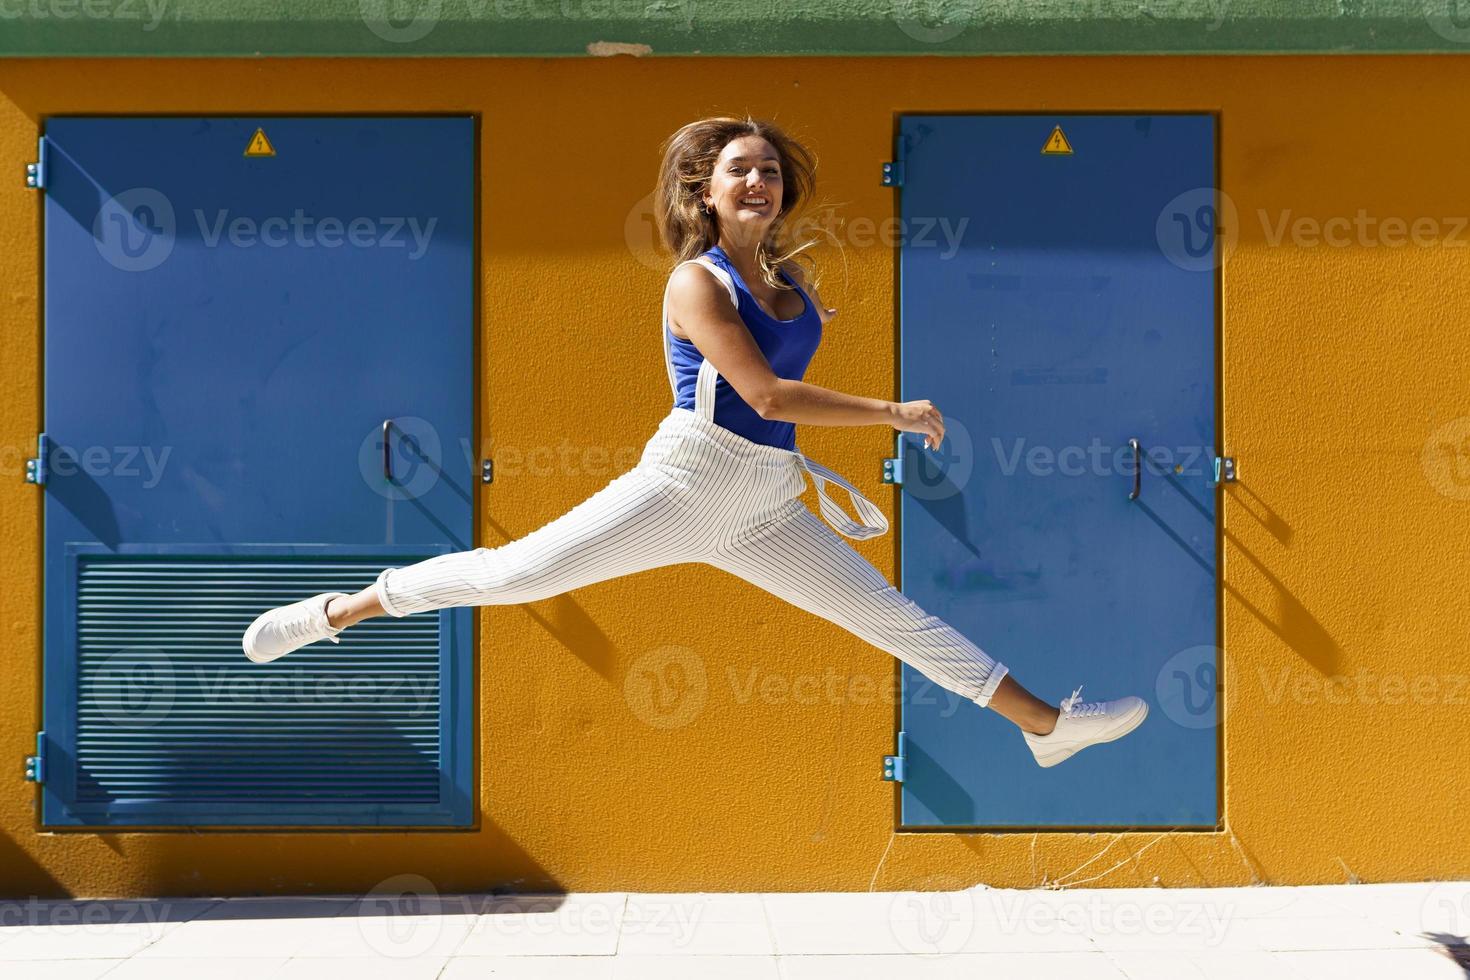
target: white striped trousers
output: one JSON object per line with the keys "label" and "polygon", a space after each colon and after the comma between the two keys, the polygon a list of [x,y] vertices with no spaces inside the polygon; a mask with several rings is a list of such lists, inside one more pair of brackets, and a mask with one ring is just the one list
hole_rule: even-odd
{"label": "white striped trousers", "polygon": [[[1008,669],[938,617],[927,614],[811,511],[801,499],[807,472],[816,480],[824,514],[852,538],[863,538],[887,529],[880,511],[837,475],[795,452],[755,443],[690,410],[675,407],[648,442],[637,465],[558,518],[506,545],[442,555],[412,565],[383,569],[373,588],[386,613],[397,617],[446,607],[515,604],[545,599],[590,584],[662,566],[696,561],[718,567],[841,627],[917,669],[935,683],[984,707]],[[859,513],[878,520],[869,525],[849,520],[827,495],[824,483],[829,480],[850,491]]]}

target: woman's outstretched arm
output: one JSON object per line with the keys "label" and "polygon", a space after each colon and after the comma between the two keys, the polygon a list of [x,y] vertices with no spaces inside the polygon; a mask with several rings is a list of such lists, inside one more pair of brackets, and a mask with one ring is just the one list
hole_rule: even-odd
{"label": "woman's outstretched arm", "polygon": [[[730,302],[728,294],[709,271],[691,264],[677,268],[670,278],[667,295],[669,319],[679,326],[716,370],[762,418],[802,424],[830,426],[890,425],[897,430],[924,433],[926,447],[937,450],[944,436],[943,418],[929,400],[898,402],[849,394],[809,383],[780,378],[774,372]],[[820,297],[811,292],[812,301],[820,306]]]}

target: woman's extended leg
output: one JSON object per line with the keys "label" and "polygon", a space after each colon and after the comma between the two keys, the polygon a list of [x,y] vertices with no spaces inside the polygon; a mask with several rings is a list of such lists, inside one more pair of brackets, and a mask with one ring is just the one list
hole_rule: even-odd
{"label": "woman's extended leg", "polygon": [[697,514],[689,506],[671,499],[668,479],[652,468],[636,468],[612,480],[607,486],[540,528],[506,544],[438,556],[411,565],[385,569],[372,588],[379,608],[395,617],[446,607],[525,603],[558,595],[586,585],[656,567],[695,560]]}
{"label": "woman's extended leg", "polygon": [[446,607],[522,603],[550,597],[592,583],[656,567],[700,559],[699,542],[702,538],[699,509],[675,499],[678,485],[656,468],[640,466],[618,477],[561,516],[518,539],[494,548],[486,547],[438,556],[410,565],[384,569],[372,586],[354,595],[326,593],[261,614],[242,638],[246,656],[257,662],[269,662],[317,639],[331,639],[346,626],[383,613],[397,617]]}
{"label": "woman's extended leg", "polygon": [[326,610],[329,623],[335,628],[344,629],[349,626],[386,613],[378,599],[375,585],[363,589],[355,594],[338,596],[329,601]]}
{"label": "woman's extended leg", "polygon": [[708,561],[805,610],[829,620],[900,659],[944,687],[984,707],[990,707],[1025,730],[1043,735],[1053,730],[1059,710],[1034,697],[1008,675],[1009,671],[945,621],[922,610],[805,506],[792,517],[770,527],[758,538],[720,552]]}

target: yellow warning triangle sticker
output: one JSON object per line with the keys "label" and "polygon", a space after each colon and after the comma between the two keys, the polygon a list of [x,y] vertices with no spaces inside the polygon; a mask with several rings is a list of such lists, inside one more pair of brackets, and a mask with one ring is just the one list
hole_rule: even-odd
{"label": "yellow warning triangle sticker", "polygon": [[271,156],[276,156],[276,151],[264,133],[262,128],[257,128],[243,154],[248,157]]}
{"label": "yellow warning triangle sticker", "polygon": [[1073,153],[1072,147],[1062,131],[1061,126],[1057,125],[1052,132],[1041,152],[1045,154],[1061,154],[1068,155]]}

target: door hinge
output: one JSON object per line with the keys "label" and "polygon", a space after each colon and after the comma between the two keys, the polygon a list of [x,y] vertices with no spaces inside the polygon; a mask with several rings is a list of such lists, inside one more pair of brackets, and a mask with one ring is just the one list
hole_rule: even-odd
{"label": "door hinge", "polygon": [[37,443],[37,456],[26,460],[26,467],[25,478],[26,482],[44,486],[47,478],[48,438],[45,432],[38,434]]}
{"label": "door hinge", "polygon": [[46,748],[45,732],[41,731],[36,734],[36,754],[25,757],[25,780],[44,785],[46,772],[45,762]]}
{"label": "door hinge", "polygon": [[905,777],[905,734],[902,730],[897,735],[897,754],[884,756],[884,767],[883,780],[888,781],[903,782]]}
{"label": "door hinge", "polygon": [[1212,485],[1218,485],[1223,482],[1234,482],[1236,478],[1236,466],[1234,457],[1222,457],[1218,456],[1214,458],[1213,470],[1214,476]]}
{"label": "door hinge", "polygon": [[493,481],[493,460],[487,458],[482,460],[481,465],[481,479],[482,483],[488,484]]}
{"label": "door hinge", "polygon": [[903,485],[903,457],[902,432],[895,433],[895,450],[896,456],[882,459],[882,472],[881,481],[886,484]]}
{"label": "door hinge", "polygon": [[42,135],[38,140],[38,161],[26,164],[26,187],[40,190],[46,187],[46,138]]}
{"label": "door hinge", "polygon": [[904,182],[904,165],[902,161],[889,161],[883,163],[882,185],[890,187],[902,187]]}

